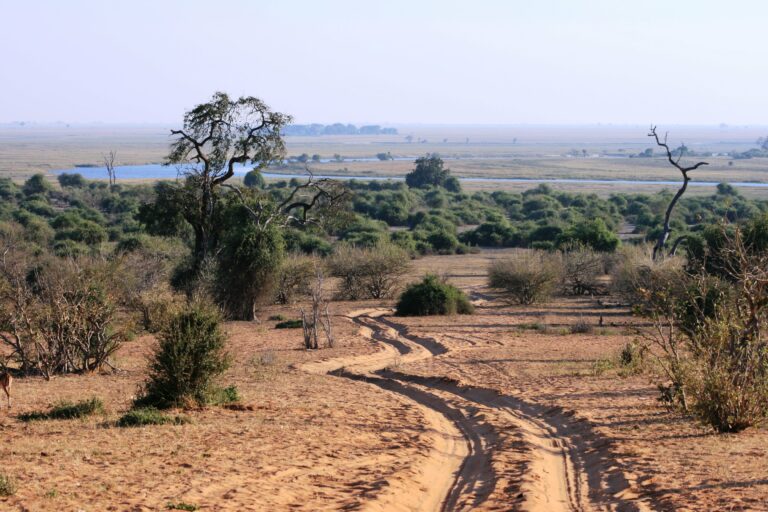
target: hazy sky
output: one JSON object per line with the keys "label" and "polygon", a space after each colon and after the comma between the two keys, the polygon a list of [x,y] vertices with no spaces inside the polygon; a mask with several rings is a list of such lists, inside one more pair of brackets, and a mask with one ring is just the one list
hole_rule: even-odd
{"label": "hazy sky", "polygon": [[768,65],[766,61],[767,1],[649,0],[470,0],[230,1],[224,0],[80,1],[0,0],[0,121],[125,122],[179,123],[185,110],[207,99],[215,90],[259,96],[276,109],[292,114],[297,122],[462,123],[583,123],[768,124]]}

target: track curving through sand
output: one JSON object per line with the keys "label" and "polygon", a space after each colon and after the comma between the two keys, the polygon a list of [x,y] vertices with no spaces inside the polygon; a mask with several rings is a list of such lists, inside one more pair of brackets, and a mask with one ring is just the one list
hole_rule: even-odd
{"label": "track curving through sand", "polygon": [[425,431],[431,438],[432,449],[425,457],[414,462],[409,474],[394,479],[373,499],[360,503],[360,510],[391,511],[520,510],[532,512],[584,512],[596,510],[651,511],[652,507],[636,498],[630,491],[633,483],[617,468],[599,457],[595,436],[563,411],[530,403],[492,389],[465,385],[445,378],[416,376],[399,371],[401,365],[449,355],[449,348],[434,339],[414,336],[403,326],[386,317],[392,310],[377,308],[352,312],[347,316],[360,327],[359,333],[379,346],[380,350],[373,354],[305,363],[298,368],[313,373],[328,374],[376,385],[419,407],[425,419]]}

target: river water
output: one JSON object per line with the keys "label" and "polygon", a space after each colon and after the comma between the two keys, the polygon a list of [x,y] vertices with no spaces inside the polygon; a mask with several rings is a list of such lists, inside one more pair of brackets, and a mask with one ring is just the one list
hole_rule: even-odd
{"label": "river water", "polygon": [[[472,182],[527,183],[535,184],[542,183],[638,185],[680,185],[682,181],[625,180],[562,178],[527,178],[505,177],[459,177],[460,182]],[[176,179],[184,170],[175,166],[165,166],[161,164],[144,164],[146,165],[120,166],[115,168],[118,180],[161,179]],[[69,169],[54,171],[55,174],[64,173],[78,173],[87,179],[107,179],[106,167],[79,167]],[[405,177],[399,176],[363,175],[322,175],[316,174],[315,178],[325,178],[343,180],[385,180],[402,181]],[[304,178],[306,174],[270,172],[262,172],[265,178],[279,179]],[[731,182],[731,186],[750,188],[768,188],[768,183],[744,182]],[[719,182],[691,180],[689,186],[716,186]],[[235,175],[243,175],[251,170],[252,166],[240,165],[235,168]]]}

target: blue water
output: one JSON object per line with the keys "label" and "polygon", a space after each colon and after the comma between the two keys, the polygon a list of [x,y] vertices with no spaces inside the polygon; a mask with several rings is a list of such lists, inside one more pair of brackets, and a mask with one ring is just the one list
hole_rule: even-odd
{"label": "blue water", "polygon": [[[521,178],[509,177],[503,178],[459,177],[460,182],[490,182],[529,183],[533,184],[542,183],[599,184],[647,185],[681,185],[680,181],[622,180],[563,178]],[[174,179],[183,174],[183,168],[158,164],[145,164],[147,165],[121,166],[115,168],[118,181],[123,180],[150,179]],[[53,173],[78,173],[87,179],[107,179],[106,167],[82,167],[55,171]],[[342,180],[390,180],[401,181],[405,177],[398,177],[374,175],[315,175],[316,178],[324,178]],[[263,172],[263,177],[278,179],[305,178],[306,174]],[[768,188],[768,183],[746,182],[730,182],[733,187],[758,188]],[[718,182],[691,180],[690,186],[716,186]],[[240,165],[235,168],[235,175],[243,175],[252,169],[252,166]]]}

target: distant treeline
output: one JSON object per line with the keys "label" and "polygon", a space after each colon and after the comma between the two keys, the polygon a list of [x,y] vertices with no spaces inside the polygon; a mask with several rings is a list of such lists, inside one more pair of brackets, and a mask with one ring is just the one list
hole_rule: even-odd
{"label": "distant treeline", "polygon": [[310,136],[333,135],[398,135],[397,129],[393,128],[384,128],[379,125],[366,125],[358,127],[354,125],[350,124],[335,123],[330,125],[316,124],[297,124],[289,125],[282,129],[282,134],[288,136]]}

